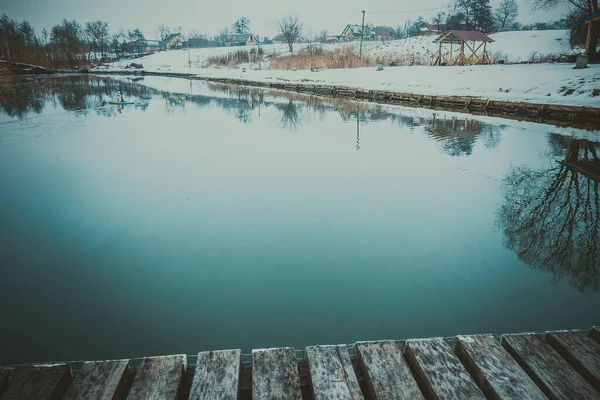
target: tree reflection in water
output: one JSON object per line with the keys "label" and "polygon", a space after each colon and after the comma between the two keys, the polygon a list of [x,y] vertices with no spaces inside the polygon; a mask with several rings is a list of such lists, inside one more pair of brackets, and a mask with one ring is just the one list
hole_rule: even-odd
{"label": "tree reflection in water", "polygon": [[74,111],[86,113],[90,110],[94,110],[98,114],[110,116],[116,114],[114,107],[108,108],[101,107],[107,99],[113,98],[117,90],[121,90],[127,99],[135,100],[137,107],[144,109],[148,106],[148,97],[159,92],[138,84],[131,80],[114,80],[109,78],[90,76],[68,76],[64,77],[51,77],[43,79],[18,77],[12,80],[0,82],[0,110],[9,116],[23,119],[32,113],[39,114],[44,110],[46,104],[58,103],[65,111]]}
{"label": "tree reflection in water", "polygon": [[535,268],[552,273],[556,281],[566,278],[582,291],[586,290],[597,291],[600,287],[600,163],[598,158],[600,143],[579,139],[567,139],[553,134],[550,139],[554,154],[562,147],[562,155],[556,166],[545,169],[535,169],[524,167],[514,168],[503,181],[504,201],[498,212],[498,223],[505,236],[505,245],[516,253],[520,259]]}
{"label": "tree reflection in water", "polygon": [[442,147],[447,154],[452,156],[471,155],[474,147],[479,138],[483,137],[484,146],[491,149],[497,147],[500,142],[500,130],[505,127],[502,125],[490,125],[474,119],[460,119],[456,117],[448,118],[444,117],[440,119],[435,112],[427,127],[427,131],[437,140],[443,142]]}

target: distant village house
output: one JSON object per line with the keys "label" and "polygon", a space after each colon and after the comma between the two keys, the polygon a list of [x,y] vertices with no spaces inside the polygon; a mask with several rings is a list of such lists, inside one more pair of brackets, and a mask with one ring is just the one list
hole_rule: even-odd
{"label": "distant village house", "polygon": [[361,36],[362,35],[364,40],[371,40],[375,37],[372,31],[367,31],[363,36],[362,33],[362,26],[358,25],[348,24],[344,29],[341,35],[343,41],[351,41],[356,39],[360,40]]}
{"label": "distant village house", "polygon": [[390,27],[384,26],[378,26],[372,29],[372,31],[374,36],[374,40],[393,40],[396,35],[396,33],[394,29]]}
{"label": "distant village house", "polygon": [[[393,28],[385,26],[378,26],[374,28],[368,27],[365,26],[365,32],[363,36],[363,40],[392,40],[396,34]],[[347,24],[341,35],[326,36],[326,42],[341,41],[348,41],[359,40],[361,39],[362,27],[361,25]]]}
{"label": "distant village house", "polygon": [[179,33],[169,34],[164,40],[163,43],[165,49],[168,50],[175,47],[181,46],[184,41],[183,36]]}
{"label": "distant village house", "polygon": [[163,42],[159,40],[146,40],[148,39],[141,41],[140,46],[142,54],[143,53],[152,53],[160,51],[163,49]]}
{"label": "distant village house", "polygon": [[255,35],[251,34],[237,34],[233,35],[229,35],[226,40],[226,46],[252,46],[257,44],[257,40]]}

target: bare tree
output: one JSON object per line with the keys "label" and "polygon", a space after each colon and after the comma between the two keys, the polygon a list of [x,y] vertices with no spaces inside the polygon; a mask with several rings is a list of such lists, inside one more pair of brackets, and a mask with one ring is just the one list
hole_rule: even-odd
{"label": "bare tree", "polygon": [[518,5],[516,0],[502,0],[495,12],[495,19],[496,27],[501,31],[507,30],[514,22],[518,14]]}
{"label": "bare tree", "polygon": [[520,259],[534,268],[552,273],[556,280],[566,277],[581,290],[589,290],[596,291],[600,289],[600,183],[586,171],[600,171],[600,144],[579,139],[567,139],[558,135],[552,135],[550,139],[556,153],[560,152],[560,162],[548,168],[538,169],[523,167],[513,169],[504,180],[503,189],[505,201],[498,211],[498,224],[505,236],[505,246],[516,253]]}
{"label": "bare tree", "polygon": [[[581,17],[597,13],[600,11],[599,4],[599,0],[533,0],[533,8],[536,9],[551,10],[560,5],[566,5],[570,7],[571,11],[571,17],[576,20]],[[592,30],[589,34],[590,39],[586,44],[586,51],[590,62],[600,62],[600,54],[597,50],[597,45],[600,38],[600,24],[587,24],[588,28]]]}
{"label": "bare tree", "polygon": [[323,30],[319,33],[318,38],[321,43],[325,43],[327,39],[328,34],[327,30]]}
{"label": "bare tree", "polygon": [[225,46],[230,32],[228,27],[224,27],[226,28],[221,29],[218,34],[214,37],[214,41],[220,46]]}
{"label": "bare tree", "polygon": [[101,59],[104,60],[106,56],[106,52],[108,45],[108,38],[109,34],[108,29],[108,25],[106,22],[98,21],[92,22],[87,22],[85,26],[85,34],[90,44],[90,49],[95,53],[99,51],[101,55]]}
{"label": "bare tree", "polygon": [[162,24],[158,26],[158,30],[160,38],[160,39],[164,41],[169,34],[171,33],[171,29],[167,26],[163,24]]}
{"label": "bare tree", "polygon": [[294,15],[295,16],[284,17],[280,18],[278,22],[278,29],[284,40],[288,44],[289,48],[289,52],[293,52],[293,46],[300,38],[302,34],[303,30],[303,24],[298,16]]}
{"label": "bare tree", "polygon": [[[440,11],[439,11],[436,16],[437,17],[434,17],[433,21],[436,26],[436,28],[439,34],[441,32],[441,28],[440,28],[442,24],[445,19],[446,14],[444,12]],[[513,1],[515,0],[511,0]]]}

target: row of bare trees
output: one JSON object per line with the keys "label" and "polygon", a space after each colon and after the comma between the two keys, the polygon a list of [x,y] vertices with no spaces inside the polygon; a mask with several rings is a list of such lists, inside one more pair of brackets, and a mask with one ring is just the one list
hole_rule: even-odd
{"label": "row of bare trees", "polygon": [[61,23],[54,26],[49,31],[43,28],[38,35],[27,20],[17,21],[4,14],[0,18],[0,60],[33,64],[55,69],[64,68],[75,68],[87,65],[89,61],[106,61],[134,55],[143,51],[144,47],[144,36],[140,30],[136,29],[110,34],[108,24],[102,21],[93,21],[81,24],[75,20],[64,19]]}

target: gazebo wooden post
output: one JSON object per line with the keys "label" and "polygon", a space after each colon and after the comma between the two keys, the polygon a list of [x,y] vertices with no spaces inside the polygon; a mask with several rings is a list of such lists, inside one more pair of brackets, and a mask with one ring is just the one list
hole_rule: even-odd
{"label": "gazebo wooden post", "polygon": [[484,42],[483,55],[483,64],[489,64],[489,58],[487,56],[486,48],[487,42]]}
{"label": "gazebo wooden post", "polygon": [[465,41],[461,39],[460,48],[460,53],[459,55],[460,61],[459,65],[464,65],[464,61],[465,57],[464,52],[464,45]]}
{"label": "gazebo wooden post", "polygon": [[585,47],[586,51],[589,47],[592,39],[592,34],[593,22],[591,19],[590,21],[586,21],[587,29],[586,43]]}
{"label": "gazebo wooden post", "polygon": [[453,42],[450,42],[450,50],[449,65],[452,66],[453,64]]}

